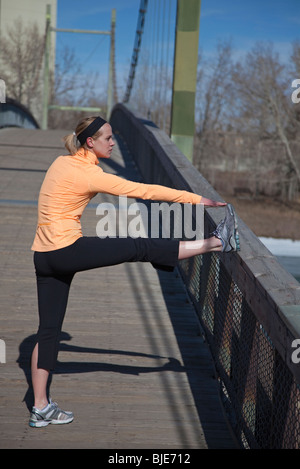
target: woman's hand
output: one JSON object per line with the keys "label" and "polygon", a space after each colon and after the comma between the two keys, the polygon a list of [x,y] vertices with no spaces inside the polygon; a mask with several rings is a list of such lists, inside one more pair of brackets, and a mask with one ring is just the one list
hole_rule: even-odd
{"label": "woman's hand", "polygon": [[206,207],[216,207],[225,206],[228,204],[224,202],[222,202],[214,201],[210,199],[203,197],[202,198],[200,203],[204,205]]}

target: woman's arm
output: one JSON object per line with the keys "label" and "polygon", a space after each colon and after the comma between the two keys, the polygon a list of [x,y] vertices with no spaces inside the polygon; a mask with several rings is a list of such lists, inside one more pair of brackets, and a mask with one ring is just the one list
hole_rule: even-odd
{"label": "woman's arm", "polygon": [[152,200],[172,202],[197,204],[201,203],[208,207],[227,205],[221,202],[215,202],[194,193],[182,190],[173,189],[165,186],[154,184],[146,184],[137,182],[129,181],[118,176],[106,173],[99,167],[96,167],[94,172],[89,181],[89,184],[91,192],[105,193],[118,196],[126,196],[132,198],[138,198],[146,200]]}
{"label": "woman's arm", "polygon": [[202,205],[203,203],[205,207],[214,207],[225,206],[228,204],[224,202],[220,202],[214,201],[210,199],[202,197],[201,202]]}

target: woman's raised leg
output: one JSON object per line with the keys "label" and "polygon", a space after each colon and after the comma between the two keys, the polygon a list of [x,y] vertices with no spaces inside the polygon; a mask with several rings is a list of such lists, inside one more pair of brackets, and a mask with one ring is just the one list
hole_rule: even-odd
{"label": "woman's raised leg", "polygon": [[201,240],[189,241],[180,241],[179,246],[179,250],[178,259],[180,260],[207,253],[217,251],[221,251],[223,246],[221,240],[214,236],[213,237]]}

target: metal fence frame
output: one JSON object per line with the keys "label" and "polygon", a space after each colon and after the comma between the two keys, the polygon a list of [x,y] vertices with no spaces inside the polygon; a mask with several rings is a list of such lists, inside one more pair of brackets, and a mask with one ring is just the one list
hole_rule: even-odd
{"label": "metal fence frame", "polygon": [[[276,259],[240,218],[239,220],[241,252],[228,254],[212,253],[181,261],[179,269],[210,347],[218,377],[222,399],[233,429],[242,448],[258,448],[273,449],[278,448],[300,449],[300,367],[295,340],[300,339],[300,284],[280,265]],[[119,134],[126,143],[146,183],[162,184],[175,188],[189,190],[216,200],[222,200],[219,195],[176,147],[165,133],[159,130],[153,123],[133,114],[126,106],[119,104],[112,110],[111,121],[114,132]],[[205,235],[209,235],[225,213],[221,209],[205,209]]]}
{"label": "metal fence frame", "polygon": [[17,127],[33,129],[39,129],[39,124],[31,113],[28,108],[21,104],[17,101],[11,98],[7,97],[5,103],[0,103],[0,128],[9,127]]}

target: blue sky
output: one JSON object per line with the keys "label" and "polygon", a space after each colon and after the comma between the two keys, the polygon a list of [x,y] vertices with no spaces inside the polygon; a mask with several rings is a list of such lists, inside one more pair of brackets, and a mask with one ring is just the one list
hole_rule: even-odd
{"label": "blue sky", "polygon": [[206,0],[202,0],[202,4],[200,26],[200,45],[203,50],[209,52],[217,39],[231,39],[233,47],[241,56],[251,49],[254,43],[258,41],[270,41],[274,43],[275,48],[283,58],[288,53],[291,42],[300,38],[300,0]]}
{"label": "blue sky", "polygon": [[[200,32],[199,45],[206,56],[214,53],[217,41],[230,39],[237,58],[242,58],[252,47],[256,41],[271,41],[283,60],[287,58],[290,52],[290,44],[296,39],[300,40],[300,0],[201,0]],[[140,0],[58,0],[57,21],[57,27],[96,30],[110,30],[112,8],[116,8],[116,62],[117,78],[119,87],[123,87],[129,70],[136,30]],[[106,77],[108,72],[109,36],[101,36],[65,33],[57,33],[57,48],[67,45],[73,49],[84,69],[99,72],[101,76]],[[162,8],[163,0],[149,0],[149,4],[156,2]],[[176,0],[171,1],[175,13]],[[146,24],[150,22],[150,18],[146,17]],[[167,5],[170,0],[165,0]]]}

